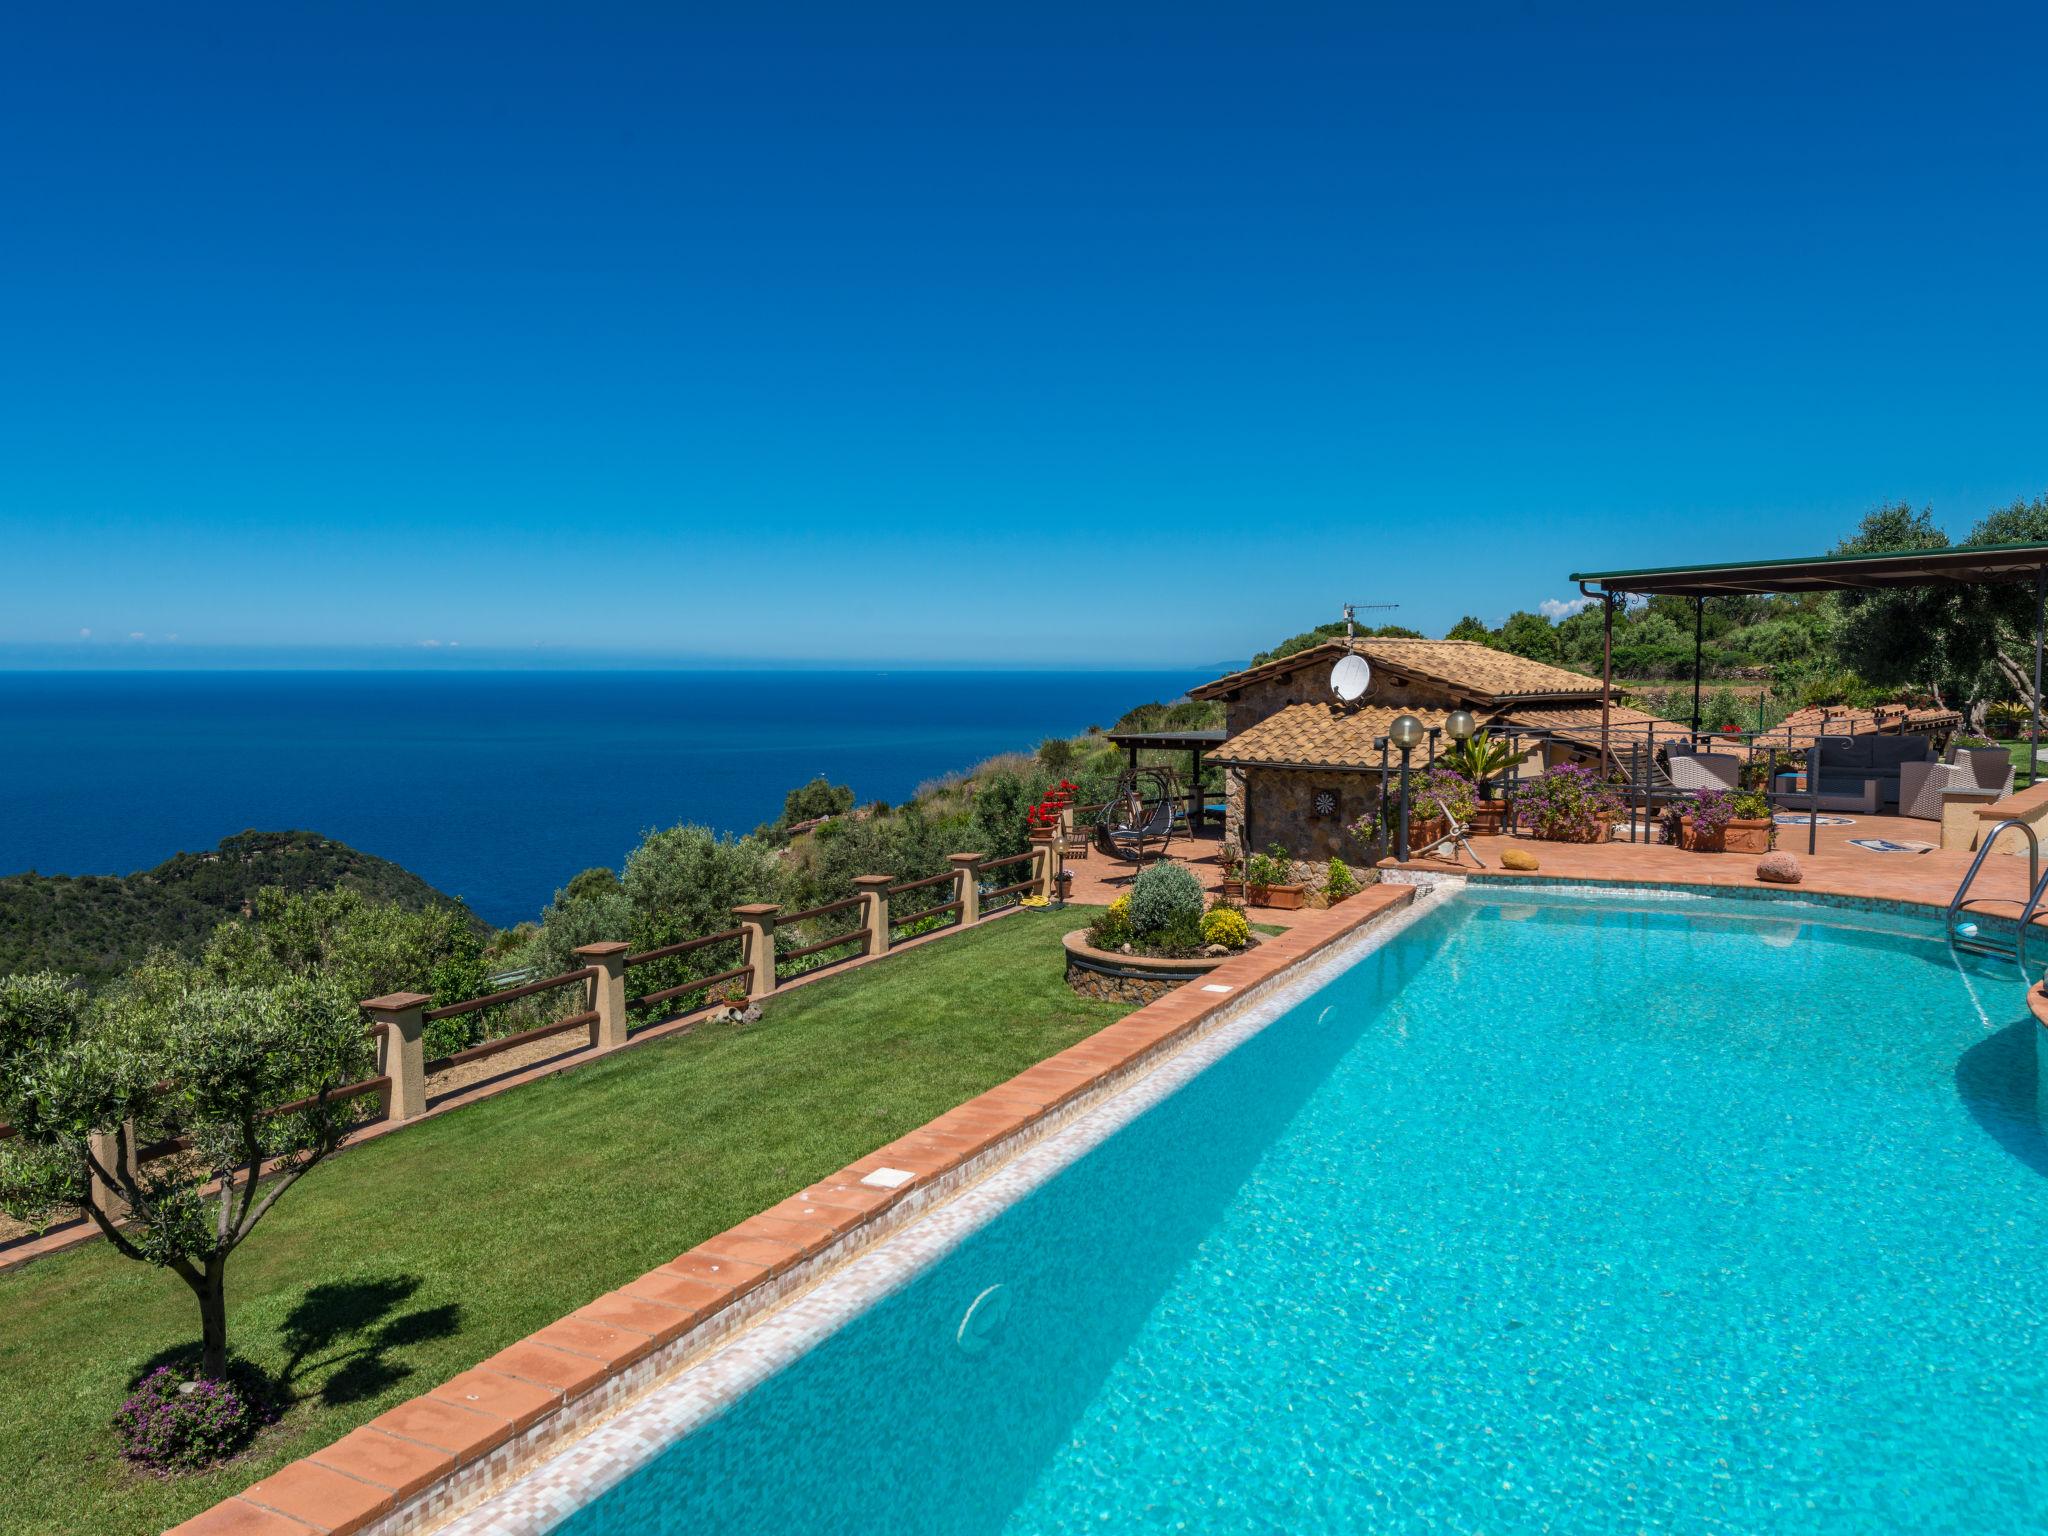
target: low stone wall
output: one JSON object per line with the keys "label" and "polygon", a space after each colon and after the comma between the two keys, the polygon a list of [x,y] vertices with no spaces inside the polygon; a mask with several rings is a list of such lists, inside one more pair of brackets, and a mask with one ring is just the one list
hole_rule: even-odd
{"label": "low stone wall", "polygon": [[[1067,984],[1079,995],[1096,999],[1142,1005],[1155,1002],[1186,983],[1204,977],[1235,956],[1168,959],[1103,951],[1088,944],[1085,930],[1077,930],[1064,935]],[[1253,934],[1253,945],[1259,944],[1264,936]]]}

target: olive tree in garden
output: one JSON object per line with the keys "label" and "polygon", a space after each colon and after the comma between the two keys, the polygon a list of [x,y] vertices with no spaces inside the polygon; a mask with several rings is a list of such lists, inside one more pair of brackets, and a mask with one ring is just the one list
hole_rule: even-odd
{"label": "olive tree in garden", "polygon": [[[339,1148],[375,1100],[334,1095],[371,1072],[371,1043],[355,1002],[336,988],[302,978],[265,988],[206,985],[173,969],[151,976],[146,966],[136,979],[96,999],[51,974],[0,976],[0,1115],[13,1129],[0,1146],[0,1210],[40,1230],[80,1208],[121,1254],[168,1269],[191,1288],[199,1305],[204,1375],[219,1378],[228,1367],[225,1273],[229,1258],[288,1189],[314,1165]],[[171,1148],[144,1161],[141,1151],[165,1143]]]}

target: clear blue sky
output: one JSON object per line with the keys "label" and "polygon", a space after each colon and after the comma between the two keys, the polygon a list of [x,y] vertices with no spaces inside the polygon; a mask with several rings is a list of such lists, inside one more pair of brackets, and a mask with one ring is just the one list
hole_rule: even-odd
{"label": "clear blue sky", "polygon": [[7,660],[302,656],[357,645],[444,665],[451,655],[778,657],[1196,664],[1231,659],[1359,600],[1393,600],[1425,632],[1566,596],[1572,568],[1816,550],[1885,497],[1927,503],[1958,533],[1990,507],[2048,488],[2048,30],[2039,7],[1417,6],[448,5],[18,6],[0,51],[0,642]]}

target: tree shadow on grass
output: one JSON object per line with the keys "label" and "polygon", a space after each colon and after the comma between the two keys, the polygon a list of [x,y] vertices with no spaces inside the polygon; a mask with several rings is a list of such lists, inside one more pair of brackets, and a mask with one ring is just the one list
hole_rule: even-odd
{"label": "tree shadow on grass", "polygon": [[[322,1283],[309,1288],[287,1315],[280,1333],[286,1360],[274,1374],[265,1372],[239,1353],[230,1358],[230,1376],[262,1390],[281,1409],[313,1395],[328,1407],[365,1400],[412,1374],[412,1367],[390,1356],[393,1351],[455,1334],[460,1326],[460,1305],[452,1303],[400,1312],[422,1283],[418,1276],[399,1275]],[[128,1383],[131,1390],[158,1367],[168,1366],[186,1374],[198,1374],[201,1354],[199,1342],[194,1338],[159,1351],[135,1370]]]}
{"label": "tree shadow on grass", "polygon": [[394,1350],[453,1335],[459,1328],[460,1306],[452,1303],[406,1311],[399,1310],[422,1284],[418,1276],[398,1275],[319,1284],[310,1288],[286,1317],[281,1333],[287,1359],[277,1375],[279,1394],[295,1398],[311,1395],[311,1384],[318,1378],[317,1396],[324,1405],[335,1406],[367,1399],[413,1373],[410,1366],[391,1356]]}
{"label": "tree shadow on grass", "polygon": [[2048,1135],[2044,1135],[2036,1100],[2037,1080],[2034,1033],[2039,1028],[2030,1015],[1969,1046],[1958,1060],[1953,1074],[1958,1095],[1979,1126],[2014,1158],[2038,1174],[2048,1175]]}

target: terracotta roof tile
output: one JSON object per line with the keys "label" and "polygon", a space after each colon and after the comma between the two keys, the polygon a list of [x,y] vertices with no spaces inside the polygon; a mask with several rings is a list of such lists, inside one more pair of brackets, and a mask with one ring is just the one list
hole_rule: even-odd
{"label": "terracotta roof tile", "polygon": [[[1483,701],[1525,697],[1600,697],[1599,679],[1467,641],[1360,638],[1350,644],[1375,666],[1435,682]],[[1282,659],[1221,678],[1190,691],[1191,699],[1218,698],[1256,681],[1310,667],[1331,665],[1345,651],[1345,641],[1332,640]]]}
{"label": "terracotta roof tile", "polygon": [[1364,706],[1347,708],[1333,701],[1308,701],[1287,705],[1225,742],[1206,756],[1211,763],[1240,766],[1326,766],[1356,768],[1379,768],[1382,757],[1374,742],[1386,735],[1390,723],[1402,713],[1413,713],[1428,727],[1441,727],[1449,712],[1417,708]]}
{"label": "terracotta roof tile", "polygon": [[1806,745],[1818,735],[1835,736],[1878,733],[1931,732],[1961,725],[1963,716],[1955,710],[1916,707],[1895,703],[1868,709],[1834,706],[1809,707],[1795,711],[1767,733],[1766,746]]}
{"label": "terracotta roof tile", "polygon": [[[1601,710],[1597,702],[1590,705],[1568,704],[1538,704],[1514,706],[1502,711],[1504,722],[1526,729],[1550,731],[1576,743],[1597,747],[1600,739]],[[1675,738],[1682,728],[1674,723],[1631,707],[1615,704],[1610,706],[1609,720],[1613,735],[1625,730],[1631,740],[1646,740],[1645,727],[1654,723]]]}

